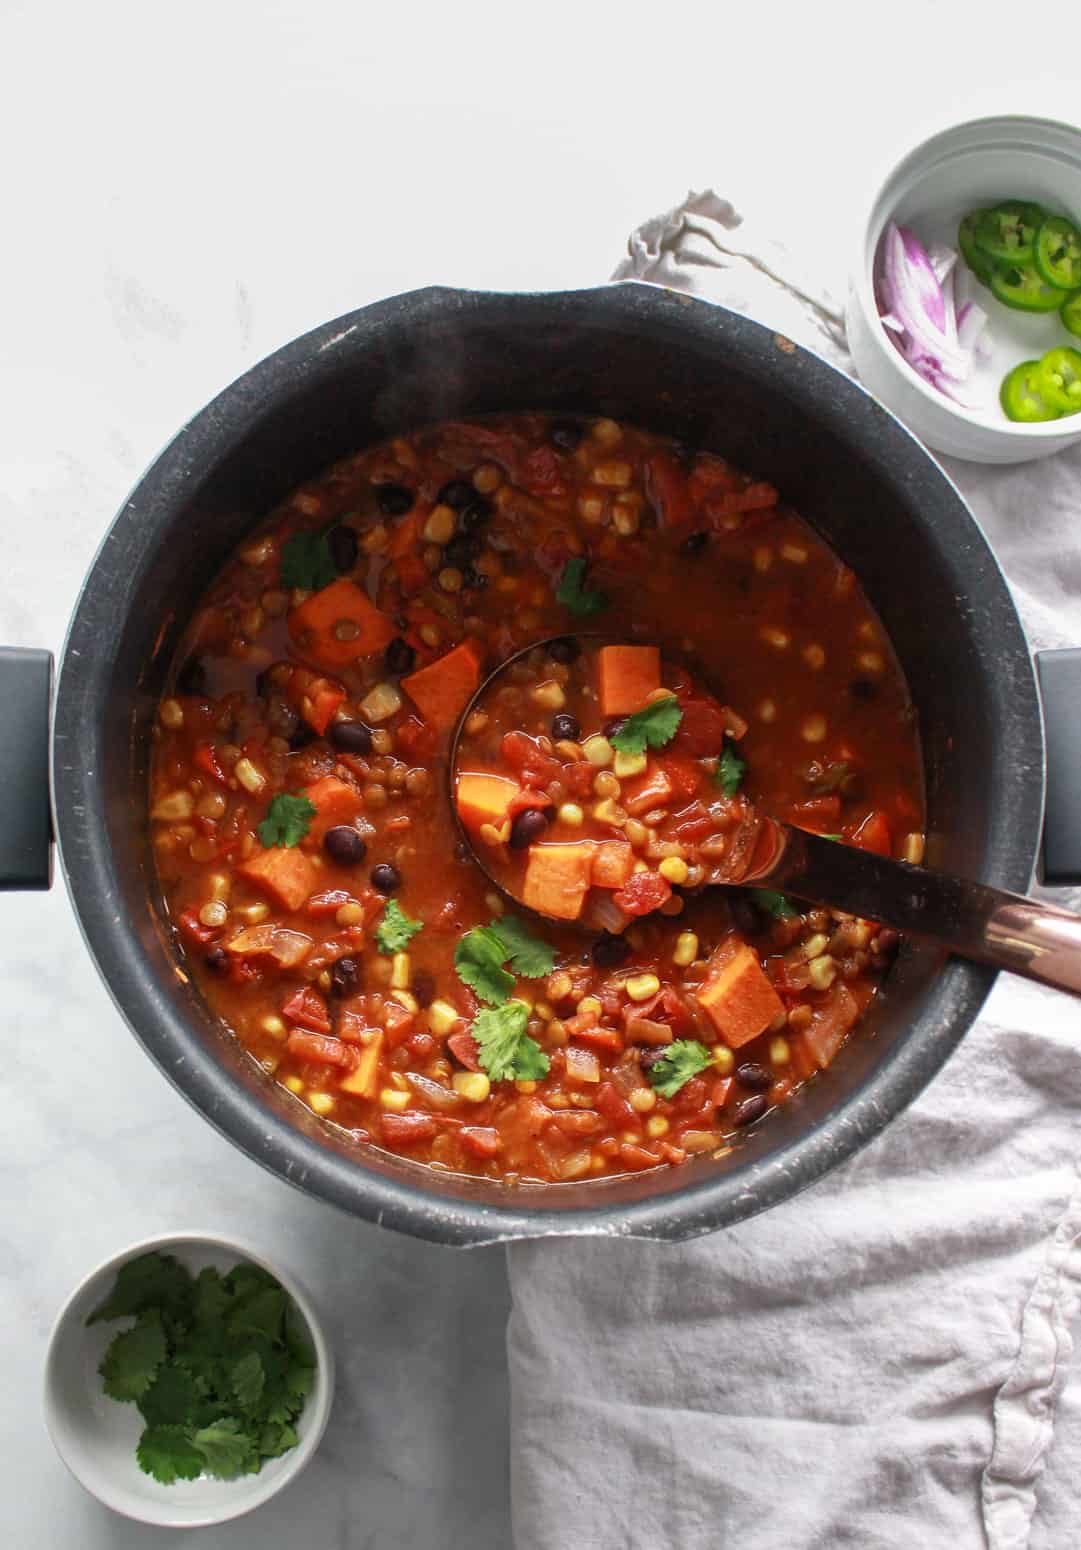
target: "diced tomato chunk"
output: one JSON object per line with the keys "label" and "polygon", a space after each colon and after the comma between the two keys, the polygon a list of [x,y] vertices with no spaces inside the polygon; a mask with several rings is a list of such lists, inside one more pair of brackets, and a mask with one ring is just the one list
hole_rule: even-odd
{"label": "diced tomato chunk", "polygon": [[671,789],[672,801],[683,802],[699,794],[707,785],[709,778],[700,764],[691,756],[666,751],[657,757],[657,766],[667,779]]}
{"label": "diced tomato chunk", "polygon": [[619,1157],[624,1166],[631,1171],[639,1171],[649,1168],[658,1166],[660,1162],[659,1156],[638,1145],[631,1143],[622,1143],[619,1148]]}
{"label": "diced tomato chunk", "polygon": [[605,1081],[598,1088],[594,1100],[595,1108],[614,1126],[624,1126],[636,1122],[638,1115],[613,1082]]}
{"label": "diced tomato chunk", "polygon": [[887,857],[892,854],[892,839],[888,819],[882,811],[875,811],[868,816],[855,830],[851,835],[852,842],[861,848]]}
{"label": "diced tomato chunk", "polygon": [[385,1004],[383,1016],[388,1047],[392,1049],[405,1042],[412,1032],[416,1019],[416,1014],[395,1002],[389,1001]]}
{"label": "diced tomato chunk", "polygon": [[671,885],[658,873],[645,871],[633,874],[624,887],[612,895],[613,903],[627,915],[638,916],[649,914],[665,903],[672,893]]}
{"label": "diced tomato chunk", "polygon": [[385,1143],[393,1147],[414,1145],[433,1138],[437,1133],[438,1128],[436,1120],[431,1116],[420,1111],[407,1111],[399,1113],[382,1113],[381,1120],[382,1136]]}
{"label": "diced tomato chunk", "polygon": [[197,910],[189,909],[181,913],[177,920],[178,927],[182,934],[198,945],[206,945],[220,935],[221,927],[207,927],[200,922]]}
{"label": "diced tomato chunk", "polygon": [[317,1063],[339,1066],[351,1065],[353,1058],[350,1046],[337,1039],[316,1033],[311,1033],[294,1030],[288,1037],[286,1044],[287,1051],[294,1056]]}
{"label": "diced tomato chunk", "polygon": [[282,1015],[289,1020],[316,1033],[329,1033],[331,1027],[326,1004],[322,996],[308,984],[297,991],[281,1006]]}
{"label": "diced tomato chunk", "polygon": [[199,744],[193,755],[192,761],[196,768],[208,775],[218,783],[224,786],[228,784],[228,777],[219,760],[215,746],[210,743]]}
{"label": "diced tomato chunk", "polygon": [[481,1158],[491,1158],[499,1152],[502,1143],[499,1131],[493,1127],[463,1126],[458,1135],[464,1147],[475,1155]]}
{"label": "diced tomato chunk", "polygon": [[446,1041],[447,1047],[460,1064],[470,1071],[477,1071],[481,1069],[479,1058],[479,1047],[473,1034],[467,1030],[449,1035]]}
{"label": "diced tomato chunk", "polygon": [[673,750],[698,758],[717,756],[721,753],[728,730],[727,718],[723,709],[715,700],[695,696],[680,700],[682,719],[669,747]]}
{"label": "diced tomato chunk", "polygon": [[695,514],[693,501],[687,477],[670,454],[658,451],[647,460],[647,485],[651,499],[664,529],[674,532],[682,531],[692,523]]}

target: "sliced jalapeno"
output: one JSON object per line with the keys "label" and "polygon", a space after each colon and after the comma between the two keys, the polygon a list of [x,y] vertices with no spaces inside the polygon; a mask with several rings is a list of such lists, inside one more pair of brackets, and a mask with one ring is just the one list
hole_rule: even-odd
{"label": "sliced jalapeno", "polygon": [[1050,406],[1062,414],[1069,414],[1081,411],[1081,352],[1069,346],[1060,346],[1047,351],[1041,359],[1035,381],[1035,386],[1040,397]]}
{"label": "sliced jalapeno", "polygon": [[1078,291],[1064,300],[1061,310],[1061,319],[1067,331],[1076,336],[1081,337],[1081,290]]}
{"label": "sliced jalapeno", "polygon": [[1073,290],[1081,285],[1081,233],[1071,221],[1060,215],[1046,218],[1037,232],[1034,250],[1034,262],[1039,275],[1051,285],[1064,290]]}
{"label": "sliced jalapeno", "polygon": [[1042,207],[1032,202],[1010,200],[980,212],[974,230],[975,243],[981,252],[989,258],[998,261],[1009,261],[1021,265],[1031,261],[1037,229],[1046,217]]}
{"label": "sliced jalapeno", "polygon": [[1046,281],[1031,267],[1012,264],[1000,264],[995,266],[989,282],[992,293],[1007,306],[1018,310],[1041,313],[1058,309],[1061,305],[1062,291]]}
{"label": "sliced jalapeno", "polygon": [[988,285],[994,268],[994,261],[987,257],[976,244],[975,235],[977,225],[980,219],[987,212],[976,210],[965,216],[961,222],[958,231],[958,246],[966,264],[983,284]]}
{"label": "sliced jalapeno", "polygon": [[1058,418],[1058,411],[1047,403],[1040,393],[1037,383],[1041,362],[1036,359],[1021,363],[1007,374],[1000,388],[1000,403],[1007,417],[1012,421],[1027,423],[1036,423]]}

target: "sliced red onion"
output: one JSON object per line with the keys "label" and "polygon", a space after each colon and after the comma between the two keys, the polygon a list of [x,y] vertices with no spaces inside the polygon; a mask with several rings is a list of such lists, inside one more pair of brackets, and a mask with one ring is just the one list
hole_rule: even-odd
{"label": "sliced red onion", "polygon": [[[957,388],[969,378],[973,365],[974,348],[986,325],[986,314],[972,303],[965,303],[959,312],[955,300],[954,287],[957,253],[938,244],[929,253],[911,231],[891,222],[883,235],[878,288],[880,318],[893,343],[910,365],[933,387],[961,403]],[[965,324],[965,336],[961,337],[961,323]]]}

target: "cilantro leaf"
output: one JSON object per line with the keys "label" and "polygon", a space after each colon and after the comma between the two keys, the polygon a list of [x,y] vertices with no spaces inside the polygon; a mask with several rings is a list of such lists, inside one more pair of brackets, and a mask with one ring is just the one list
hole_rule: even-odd
{"label": "cilantro leaf", "polygon": [[139,1410],[150,1427],[181,1425],[187,1422],[198,1402],[199,1396],[195,1380],[189,1371],[170,1362],[159,1367],[153,1381],[137,1400]]}
{"label": "cilantro leaf", "polygon": [[556,601],[578,615],[587,616],[603,611],[609,604],[609,597],[602,591],[588,589],[585,585],[587,562],[583,557],[572,557],[565,563],[555,595]]}
{"label": "cilantro leaf", "polygon": [[136,1448],[136,1457],[141,1469],[162,1484],[169,1485],[179,1479],[190,1480],[198,1478],[205,1468],[203,1455],[193,1445],[180,1426],[147,1426]]}
{"label": "cilantro leaf", "polygon": [[197,1326],[211,1326],[223,1319],[230,1302],[230,1294],[216,1268],[211,1266],[201,1271],[195,1282],[193,1309],[193,1318]]}
{"label": "cilantro leaf", "polygon": [[455,952],[455,967],[460,979],[473,990],[481,1000],[497,1005],[504,1003],[515,988],[515,977],[502,968],[509,952],[491,927],[475,927],[465,934],[458,943]]}
{"label": "cilantro leaf", "polygon": [[264,1366],[258,1352],[253,1350],[249,1352],[233,1365],[231,1372],[232,1388],[238,1402],[244,1410],[252,1410],[259,1404],[265,1387],[266,1375]]}
{"label": "cilantro leaf", "polygon": [[296,533],[283,545],[281,556],[281,582],[286,588],[313,591],[319,590],[333,582],[338,576],[338,569],[334,562],[328,540],[329,527],[316,531],[304,531]]}
{"label": "cilantro leaf", "polygon": [[271,1458],[279,1456],[295,1446],[299,1440],[297,1432],[290,1423],[267,1423],[259,1435],[258,1445],[260,1454],[265,1458]]}
{"label": "cilantro leaf", "polygon": [[667,1047],[664,1058],[657,1062],[649,1069],[648,1078],[651,1084],[663,1097],[671,1098],[694,1076],[708,1067],[711,1062],[711,1055],[707,1047],[697,1041],[684,1039],[675,1041]]}
{"label": "cilantro leaf", "polygon": [[423,922],[409,917],[395,900],[391,899],[386,905],[382,919],[376,933],[377,946],[382,954],[394,954],[405,950],[413,936],[423,929]]}
{"label": "cilantro leaf", "polygon": [[308,832],[312,820],[316,815],[316,808],[307,796],[287,793],[278,793],[272,799],[266,817],[257,825],[261,844],[267,848],[296,846]]}
{"label": "cilantro leaf", "polygon": [[492,1080],[530,1080],[542,1078],[550,1068],[548,1058],[537,1043],[525,1033],[530,1011],[523,1002],[512,1001],[498,1007],[483,1009],[474,1020],[471,1030],[477,1042],[479,1064]]}
{"label": "cilantro leaf", "polygon": [[258,1454],[254,1440],[243,1428],[240,1421],[233,1417],[222,1417],[211,1424],[196,1431],[190,1440],[202,1456],[207,1470],[220,1478],[231,1479],[242,1473],[251,1472],[258,1462]]}
{"label": "cilantro leaf", "polygon": [[718,763],[714,778],[726,797],[733,797],[741,786],[746,768],[746,761],[741,758],[732,743],[726,739]]}
{"label": "cilantro leaf", "polygon": [[757,888],[751,888],[749,892],[754,902],[767,913],[780,920],[796,918],[800,912],[795,908],[784,894],[774,890]]}
{"label": "cilantro leaf", "polygon": [[137,1400],[150,1386],[167,1352],[167,1344],[159,1313],[143,1313],[140,1321],[132,1328],[116,1335],[105,1352],[98,1370],[103,1379],[106,1394],[120,1401]]}
{"label": "cilantro leaf", "polygon": [[188,1272],[174,1256],[161,1254],[155,1251],[139,1256],[119,1267],[111,1293],[87,1318],[87,1325],[139,1313],[151,1307],[165,1308],[179,1316],[189,1306],[193,1283]]}
{"label": "cilantro leaf", "polygon": [[675,697],[669,695],[653,701],[643,708],[629,716],[623,726],[611,739],[612,745],[617,751],[637,755],[645,751],[646,747],[657,748],[664,746],[674,737],[682,719],[683,713]]}
{"label": "cilantro leaf", "polygon": [[230,1336],[247,1334],[261,1336],[272,1342],[278,1341],[282,1335],[286,1303],[286,1294],[279,1284],[259,1288],[238,1302],[228,1317],[227,1325]]}
{"label": "cilantro leaf", "polygon": [[517,974],[530,978],[540,978],[549,975],[554,968],[556,953],[549,945],[531,933],[525,923],[512,915],[505,915],[491,922],[490,930],[499,940],[503,946],[511,969]]}

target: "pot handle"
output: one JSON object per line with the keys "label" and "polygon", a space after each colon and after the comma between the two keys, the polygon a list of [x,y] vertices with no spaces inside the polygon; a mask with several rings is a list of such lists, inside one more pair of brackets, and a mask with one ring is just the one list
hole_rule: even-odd
{"label": "pot handle", "polygon": [[1046,798],[1043,842],[1038,876],[1046,886],[1065,886],[1081,884],[1081,648],[1067,648],[1037,653],[1036,662],[1044,713],[1046,744]]}
{"label": "pot handle", "polygon": [[8,726],[17,730],[15,736],[0,740],[0,790],[4,797],[4,819],[0,826],[0,890],[48,890],[52,880],[52,825],[51,821],[49,739],[53,660],[51,653],[40,649],[0,647],[0,704],[4,705]]}

